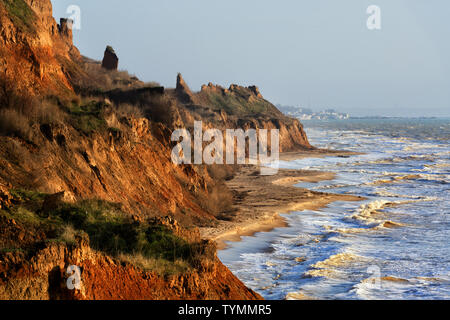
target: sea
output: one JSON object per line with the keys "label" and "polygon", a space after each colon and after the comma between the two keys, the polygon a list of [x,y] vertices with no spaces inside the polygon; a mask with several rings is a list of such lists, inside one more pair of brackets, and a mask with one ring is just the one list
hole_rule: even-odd
{"label": "sea", "polygon": [[320,148],[355,151],[363,154],[347,157],[306,158],[292,161],[280,161],[280,168],[328,171],[338,173],[334,180],[311,183],[300,183],[295,186],[323,192],[364,196],[366,200],[355,202],[335,202],[317,211],[306,210],[282,215],[288,223],[288,227],[244,237],[241,242],[229,242],[226,249],[219,251],[219,258],[242,282],[269,300],[295,299],[450,299],[450,118],[405,119],[401,118],[374,118],[327,121],[304,121],[305,130],[312,145]]}

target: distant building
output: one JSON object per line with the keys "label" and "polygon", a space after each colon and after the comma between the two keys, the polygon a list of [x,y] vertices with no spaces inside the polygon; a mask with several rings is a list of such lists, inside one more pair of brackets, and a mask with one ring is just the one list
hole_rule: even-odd
{"label": "distant building", "polygon": [[291,106],[287,106],[277,105],[277,107],[280,111],[289,116],[297,118],[300,120],[346,120],[350,118],[350,115],[346,113],[340,113],[333,109],[328,109],[319,112],[315,112],[308,108],[297,107]]}

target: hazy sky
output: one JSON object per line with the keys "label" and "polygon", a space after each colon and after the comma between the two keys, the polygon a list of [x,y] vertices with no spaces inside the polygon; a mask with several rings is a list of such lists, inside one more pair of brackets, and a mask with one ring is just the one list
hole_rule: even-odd
{"label": "hazy sky", "polygon": [[[145,81],[156,81],[167,87],[175,87],[177,72],[181,72],[192,89],[199,90],[201,85],[210,82],[227,86],[232,83],[259,86],[264,97],[276,104],[300,105],[317,110],[331,108],[357,115],[405,115],[450,116],[450,0],[313,0],[309,1],[289,0],[188,0],[53,0],[55,18],[69,16],[66,12],[69,5],[78,5],[81,10],[81,30],[74,30],[74,42],[85,56],[101,60],[106,45],[112,45],[120,59],[119,68],[127,70]],[[366,26],[368,15],[365,11],[369,5],[378,5],[381,9],[381,30],[369,31]]]}

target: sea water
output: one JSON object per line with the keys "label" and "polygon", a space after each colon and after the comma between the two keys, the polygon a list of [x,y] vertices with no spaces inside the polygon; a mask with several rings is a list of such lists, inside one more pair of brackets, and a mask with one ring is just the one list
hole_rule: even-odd
{"label": "sea water", "polygon": [[335,202],[317,211],[307,210],[283,215],[290,227],[276,229],[272,232],[258,233],[251,237],[243,237],[242,242],[228,242],[228,248],[219,252],[219,257],[243,283],[269,299],[450,299],[450,119],[356,119],[347,121],[307,122],[304,126],[311,143],[320,148],[355,151],[365,153],[345,158],[339,157],[311,158],[279,163],[282,168],[330,171],[337,173],[335,180],[316,183],[301,183],[296,186],[316,191],[364,196],[367,200],[356,202]]}

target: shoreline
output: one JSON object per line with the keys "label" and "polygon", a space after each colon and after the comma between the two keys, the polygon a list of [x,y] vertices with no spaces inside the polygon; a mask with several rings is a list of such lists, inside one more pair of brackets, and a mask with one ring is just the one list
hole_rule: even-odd
{"label": "shoreline", "polygon": [[[364,197],[349,195],[344,195],[311,191],[305,188],[293,186],[301,182],[315,183],[326,180],[334,180],[336,173],[309,170],[281,169],[275,176],[259,176],[259,167],[251,165],[243,165],[238,171],[234,177],[226,183],[234,195],[234,206],[235,212],[231,218],[226,221],[220,220],[218,226],[200,228],[201,238],[216,241],[218,250],[224,250],[227,246],[226,241],[237,242],[244,236],[251,236],[259,232],[270,232],[276,228],[289,227],[286,219],[279,215],[296,211],[311,210],[317,210],[325,207],[329,204],[336,201],[363,201]],[[314,157],[320,158],[330,156],[348,157],[359,153],[344,151],[318,150],[314,151],[280,153],[280,160],[291,160]]]}
{"label": "shoreline", "polygon": [[289,152],[284,152],[280,153],[280,160],[287,161],[291,161],[299,159],[310,158],[321,158],[333,156],[337,157],[346,158],[356,155],[361,155],[365,153],[351,151],[341,150],[314,149],[316,150],[301,151]]}

